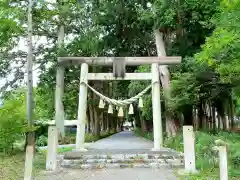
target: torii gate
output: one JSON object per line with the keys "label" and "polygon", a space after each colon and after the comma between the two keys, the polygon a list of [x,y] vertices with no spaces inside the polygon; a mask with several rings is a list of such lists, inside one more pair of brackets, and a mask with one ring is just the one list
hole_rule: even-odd
{"label": "torii gate", "polygon": [[[88,80],[152,80],[152,98],[153,118],[154,148],[151,150],[158,151],[163,145],[163,140],[162,119],[161,114],[160,91],[160,80],[159,65],[166,65],[179,64],[181,61],[181,57],[172,57],[161,56],[157,57],[59,57],[58,62],[56,82],[55,107],[56,112],[55,120],[58,128],[65,128],[61,127],[60,123],[63,119],[64,113],[62,99],[64,91],[64,67],[71,65],[81,65],[80,81],[79,98],[78,110],[76,144],[76,151],[87,151],[84,147],[85,129],[87,105],[87,85]],[[88,70],[89,65],[112,66],[114,59],[125,59],[126,66],[132,66],[147,65],[151,64],[151,72],[147,73],[126,73],[124,78],[115,78],[112,73],[89,73]]]}

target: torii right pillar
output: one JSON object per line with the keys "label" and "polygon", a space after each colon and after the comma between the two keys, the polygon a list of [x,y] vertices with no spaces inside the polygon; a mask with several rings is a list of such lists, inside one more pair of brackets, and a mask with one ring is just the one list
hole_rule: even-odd
{"label": "torii right pillar", "polygon": [[156,151],[157,151],[161,149],[162,146],[163,148],[163,135],[162,124],[161,111],[160,92],[160,84],[159,71],[159,67],[158,63],[154,63],[151,68],[152,76],[152,102],[153,120],[153,126],[154,144],[154,148],[151,150]]}
{"label": "torii right pillar", "polygon": [[[160,65],[156,63],[155,63],[153,64],[152,65],[152,102],[153,116],[153,120],[154,146],[153,150],[156,151],[160,150],[161,147],[163,147],[163,131],[162,122],[161,111],[160,92],[160,71],[164,76],[168,77],[166,80],[162,79],[161,79],[165,89],[166,89],[166,85],[169,89],[169,76],[169,72],[167,68],[167,65]],[[157,29],[158,30],[154,30],[155,38],[156,43],[157,53],[159,57],[166,57],[166,53],[164,44],[163,39],[163,34]]]}

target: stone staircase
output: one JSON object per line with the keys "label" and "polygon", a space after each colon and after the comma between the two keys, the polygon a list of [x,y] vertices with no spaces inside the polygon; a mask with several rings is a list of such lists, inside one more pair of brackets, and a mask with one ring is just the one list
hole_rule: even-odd
{"label": "stone staircase", "polygon": [[126,150],[120,149],[122,150],[90,150],[86,152],[68,152],[60,156],[58,162],[60,167],[64,168],[91,169],[115,168],[159,168],[163,167],[176,168],[181,168],[183,165],[183,158],[182,154],[177,152],[170,149],[164,149],[160,151],[138,150],[136,149]]}

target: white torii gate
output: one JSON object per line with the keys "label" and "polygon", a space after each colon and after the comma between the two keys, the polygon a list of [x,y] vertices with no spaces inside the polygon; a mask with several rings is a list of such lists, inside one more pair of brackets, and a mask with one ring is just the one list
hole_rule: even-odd
{"label": "white torii gate", "polygon": [[[151,150],[158,151],[163,146],[163,142],[162,119],[161,114],[160,91],[160,80],[159,65],[166,65],[179,64],[181,61],[181,57],[168,57],[164,56],[160,57],[59,57],[58,62],[56,82],[55,105],[55,115],[56,123],[58,128],[65,128],[61,126],[63,120],[64,110],[62,100],[63,95],[64,91],[64,67],[71,65],[81,65],[80,82],[78,111],[77,126],[76,149],[78,151],[87,151],[84,147],[85,129],[86,120],[87,102],[87,91],[88,87],[86,85],[89,80],[152,80],[152,98],[153,118],[154,148]],[[151,64],[151,72],[147,73],[126,73],[124,78],[115,78],[112,73],[89,73],[88,70],[89,65],[112,66],[114,59],[125,59],[126,66],[132,66],[147,65]]]}

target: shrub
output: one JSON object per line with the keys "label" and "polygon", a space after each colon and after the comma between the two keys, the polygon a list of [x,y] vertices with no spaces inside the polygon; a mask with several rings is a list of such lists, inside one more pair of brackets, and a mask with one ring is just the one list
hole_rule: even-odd
{"label": "shrub", "polygon": [[42,135],[38,137],[36,143],[37,146],[46,146],[47,144],[48,138],[46,136]]}
{"label": "shrub", "polygon": [[66,133],[64,137],[63,138],[59,140],[59,144],[61,145],[62,144],[75,144],[76,139],[76,135],[72,133]]}
{"label": "shrub", "polygon": [[[114,134],[114,132],[109,132],[111,133],[105,132],[101,132],[100,134],[100,138],[90,133],[86,133],[85,136],[85,142],[94,142],[100,139],[105,138],[109,136]],[[59,144],[75,144],[76,140],[76,134],[72,133],[66,133],[65,137],[59,141]]]}
{"label": "shrub", "polygon": [[0,110],[0,151],[7,153],[13,149],[13,146],[16,141],[19,140],[24,137],[24,133],[28,131],[27,126],[26,119],[25,106],[23,106],[23,102],[20,100],[9,100],[4,103],[4,105]]}
{"label": "shrub", "polygon": [[[208,179],[205,177],[211,177],[211,179],[219,179],[218,174],[219,176],[219,171],[218,152],[213,150],[213,146],[215,145],[214,140],[221,139],[227,142],[228,146],[228,163],[229,175],[231,179],[239,179],[240,175],[239,169],[240,167],[240,150],[239,152],[240,146],[240,134],[235,133],[223,132],[201,132],[199,131],[195,133],[196,140],[195,138],[196,163],[196,167],[202,172],[196,177],[196,179]],[[178,151],[183,152],[183,137],[182,132],[175,137],[166,139],[164,143],[165,146]],[[151,140],[152,140],[152,136],[147,133],[142,133],[140,129],[135,129],[135,133]],[[196,180],[195,177],[187,178]]]}

